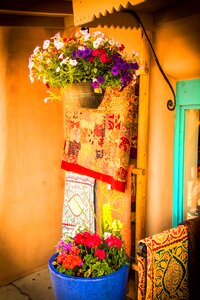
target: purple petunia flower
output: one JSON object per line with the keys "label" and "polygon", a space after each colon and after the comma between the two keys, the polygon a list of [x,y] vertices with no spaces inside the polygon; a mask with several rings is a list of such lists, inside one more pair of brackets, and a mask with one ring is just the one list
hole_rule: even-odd
{"label": "purple petunia flower", "polygon": [[92,87],[95,89],[99,87],[99,86],[98,82],[95,81],[92,83]]}
{"label": "purple petunia flower", "polygon": [[99,76],[97,79],[98,83],[102,84],[105,80],[104,76]]}
{"label": "purple petunia flower", "polygon": [[121,56],[118,52],[112,55],[112,60],[115,60],[121,57]]}
{"label": "purple petunia flower", "polygon": [[126,71],[130,69],[130,64],[129,64],[124,61],[122,64],[123,66],[123,70]]}
{"label": "purple petunia flower", "polygon": [[73,51],[72,54],[72,59],[75,59],[77,54],[76,51]]}
{"label": "purple petunia flower", "polygon": [[90,57],[92,54],[92,50],[89,48],[85,48],[87,49],[83,50],[85,54],[85,57]]}
{"label": "purple petunia flower", "polygon": [[119,71],[117,67],[115,66],[111,69],[111,73],[116,76],[118,75]]}
{"label": "purple petunia flower", "polygon": [[133,63],[131,64],[133,69],[136,70],[140,69],[139,68],[139,66],[137,62],[135,63]]}
{"label": "purple petunia flower", "polygon": [[123,70],[123,63],[121,61],[117,61],[114,63],[114,67],[115,67],[119,70]]}
{"label": "purple petunia flower", "polygon": [[57,246],[56,245],[56,250],[58,250],[64,246],[65,244],[65,242],[61,239]]}
{"label": "purple petunia flower", "polygon": [[71,250],[72,244],[70,241],[69,243],[65,244],[63,248],[63,250],[67,252]]}
{"label": "purple petunia flower", "polygon": [[90,48],[86,48],[83,50],[78,50],[78,56],[82,58],[89,58],[92,54],[92,50]]}
{"label": "purple petunia flower", "polygon": [[132,75],[132,74],[127,72],[123,72],[121,78],[121,80],[131,81],[133,76]]}
{"label": "purple petunia flower", "polygon": [[82,58],[86,57],[85,56],[85,54],[84,50],[78,50],[78,56]]}

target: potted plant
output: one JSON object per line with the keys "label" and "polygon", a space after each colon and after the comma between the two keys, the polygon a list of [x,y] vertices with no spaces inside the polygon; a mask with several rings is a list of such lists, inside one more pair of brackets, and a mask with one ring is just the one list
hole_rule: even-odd
{"label": "potted plant", "polygon": [[[51,99],[61,99],[66,90],[68,101],[72,99],[73,105],[77,105],[76,101],[77,95],[73,98],[73,91],[76,90],[79,96],[83,91],[84,99],[89,92],[93,95],[93,102],[95,102],[95,96],[100,99],[107,87],[116,88],[121,91],[130,84],[134,85],[136,78],[139,73],[139,55],[133,50],[131,55],[127,55],[124,51],[124,47],[121,43],[107,37],[105,33],[98,31],[90,34],[86,28],[76,33],[74,37],[68,38],[62,38],[59,33],[49,39],[44,41],[42,48],[38,46],[34,49],[33,53],[29,59],[29,76],[32,83],[36,80],[42,81],[46,85],[49,96],[43,100],[46,102]],[[56,95],[53,89],[58,89],[59,93]],[[81,106],[87,106],[82,100]],[[98,104],[94,105],[94,107],[98,107]]]}
{"label": "potted plant", "polygon": [[[89,232],[83,228],[79,228],[72,233],[74,234],[68,234],[62,237],[56,248],[57,252],[49,259],[49,267],[55,298],[58,300],[95,300],[108,300],[110,299],[121,300],[125,299],[129,268],[129,259],[126,253],[126,249],[121,235],[122,223],[118,220],[112,220],[110,216],[103,221],[103,233],[101,237],[99,234]],[[107,217],[109,213],[109,207],[103,211],[107,211]]]}

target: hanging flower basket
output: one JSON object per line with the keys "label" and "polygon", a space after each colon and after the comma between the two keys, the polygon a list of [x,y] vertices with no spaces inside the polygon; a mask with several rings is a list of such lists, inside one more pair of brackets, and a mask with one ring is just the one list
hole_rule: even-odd
{"label": "hanging flower basket", "polygon": [[[72,84],[90,82],[94,91],[105,91],[106,87],[117,88],[120,92],[127,86],[136,84],[136,77],[140,74],[140,63],[139,54],[133,50],[131,54],[127,54],[124,50],[124,45],[116,41],[112,38],[108,38],[105,33],[98,31],[91,34],[86,30],[82,30],[71,37],[65,38],[61,37],[59,33],[44,42],[42,47],[37,46],[30,57],[28,66],[30,71],[29,75],[31,82],[38,80],[44,83],[47,87],[48,97],[43,100],[45,101],[57,99],[61,100],[62,90],[66,85],[71,86]],[[96,94],[92,102],[96,103],[96,98],[100,98],[100,95]],[[85,98],[80,106],[86,107]],[[54,94],[54,89],[58,89],[58,93]],[[96,108],[97,104],[93,104],[92,108]]]}
{"label": "hanging flower basket", "polygon": [[97,109],[101,103],[103,99],[104,95],[104,92],[100,93],[95,93],[91,82],[84,82],[82,83],[76,83],[69,85],[65,86],[64,90],[63,91],[63,99],[65,103],[65,106],[71,108],[82,108]]}
{"label": "hanging flower basket", "polygon": [[126,296],[126,288],[128,279],[129,267],[128,265],[125,265],[120,269],[109,275],[91,278],[86,278],[73,276],[69,276],[61,273],[56,270],[52,264],[58,254],[56,252],[50,259],[48,265],[50,273],[54,294],[56,300],[114,300],[124,300]]}

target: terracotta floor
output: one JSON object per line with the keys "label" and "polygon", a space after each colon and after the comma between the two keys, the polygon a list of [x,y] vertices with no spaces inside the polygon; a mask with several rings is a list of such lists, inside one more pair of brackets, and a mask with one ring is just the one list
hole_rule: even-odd
{"label": "terracotta floor", "polygon": [[[48,267],[42,270],[31,274],[20,279],[16,280],[11,283],[4,286],[0,287],[0,300],[54,300],[54,298],[51,284],[49,272]],[[135,292],[134,285],[135,287],[134,280],[134,275],[131,271],[129,275],[129,280],[127,289],[128,291],[127,295],[126,300],[135,300],[134,296]]]}

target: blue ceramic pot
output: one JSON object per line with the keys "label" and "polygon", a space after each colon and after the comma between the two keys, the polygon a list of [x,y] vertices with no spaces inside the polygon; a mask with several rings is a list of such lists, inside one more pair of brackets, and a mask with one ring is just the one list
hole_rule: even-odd
{"label": "blue ceramic pot", "polygon": [[92,278],[83,278],[73,276],[69,276],[62,274],[56,270],[52,264],[55,258],[59,254],[55,253],[50,259],[48,265],[49,269],[55,297],[56,300],[124,300],[126,293],[126,287],[128,279],[129,266],[125,265],[117,271],[111,274],[104,276]]}

